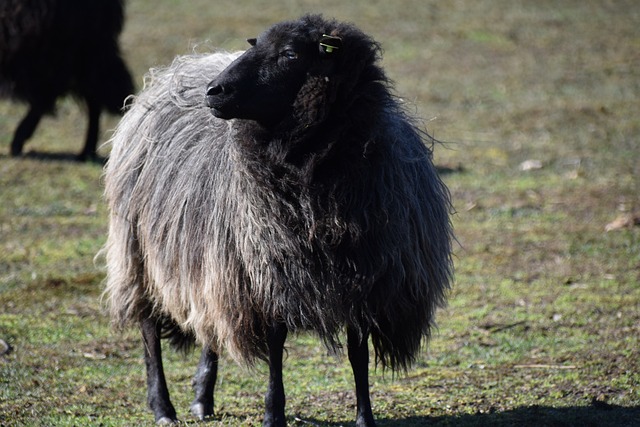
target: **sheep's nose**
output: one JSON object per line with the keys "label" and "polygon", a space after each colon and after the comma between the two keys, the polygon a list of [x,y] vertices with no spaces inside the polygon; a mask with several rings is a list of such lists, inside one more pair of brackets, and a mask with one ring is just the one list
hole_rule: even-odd
{"label": "sheep's nose", "polygon": [[221,85],[219,84],[215,84],[217,85],[210,85],[207,89],[206,95],[209,96],[215,96],[225,92],[225,88]]}

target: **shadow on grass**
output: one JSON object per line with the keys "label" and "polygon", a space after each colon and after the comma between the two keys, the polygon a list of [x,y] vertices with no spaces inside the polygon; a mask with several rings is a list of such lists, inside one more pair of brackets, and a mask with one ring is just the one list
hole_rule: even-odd
{"label": "shadow on grass", "polygon": [[460,164],[458,165],[453,167],[444,165],[437,165],[436,167],[436,171],[441,175],[448,175],[453,174],[462,173],[466,172],[464,167]]}
{"label": "shadow on grass", "polygon": [[[624,407],[594,401],[591,406],[556,407],[538,406],[523,407],[501,412],[455,415],[435,416],[431,417],[423,416],[394,419],[377,418],[378,427],[392,426],[397,427],[439,426],[473,427],[478,426],[518,426],[531,427],[535,426],[564,427],[576,426],[585,427],[596,427],[605,426],[625,427],[640,426],[640,406]],[[356,426],[354,422],[325,423],[321,421],[310,419],[302,420],[298,419],[290,425],[299,426],[337,426],[351,427]]]}
{"label": "shadow on grass", "polygon": [[78,153],[68,153],[62,152],[56,153],[48,152],[28,151],[17,157],[12,157],[5,154],[0,155],[0,159],[19,158],[42,161],[69,162],[77,163],[88,162],[103,165],[106,163],[106,158],[99,156],[96,158],[92,158],[84,160],[80,158]]}

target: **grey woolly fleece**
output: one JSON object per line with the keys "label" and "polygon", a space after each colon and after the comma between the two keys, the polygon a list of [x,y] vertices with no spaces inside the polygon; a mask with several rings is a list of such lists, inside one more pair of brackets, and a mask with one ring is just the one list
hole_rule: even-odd
{"label": "grey woolly fleece", "polygon": [[214,118],[204,102],[204,87],[239,54],[219,52],[213,54],[182,56],[166,69],[152,70],[146,84],[117,128],[105,174],[107,199],[110,211],[109,235],[106,248],[108,275],[105,294],[114,323],[124,327],[152,314],[176,326],[180,333],[216,350],[226,349],[237,362],[250,365],[267,355],[265,332],[269,324],[284,323],[290,331],[313,331],[333,351],[340,351],[340,334],[347,325],[365,334],[370,331],[378,363],[395,370],[407,368],[434,326],[436,307],[443,305],[452,279],[450,204],[449,193],[436,172],[422,134],[403,113],[400,104],[382,83],[384,99],[361,98],[347,108],[368,108],[365,102],[377,104],[369,111],[360,111],[357,117],[367,117],[367,126],[345,119],[332,121],[326,144],[307,144],[313,155],[299,157],[296,164],[287,163],[287,150],[303,146],[292,135],[271,135],[252,122]]}

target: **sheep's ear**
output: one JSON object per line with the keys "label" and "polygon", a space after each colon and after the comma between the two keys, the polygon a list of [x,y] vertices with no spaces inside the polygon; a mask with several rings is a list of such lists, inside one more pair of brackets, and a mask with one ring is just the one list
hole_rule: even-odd
{"label": "sheep's ear", "polygon": [[257,42],[257,39],[255,38],[251,38],[247,39],[247,41],[251,46],[255,46]]}
{"label": "sheep's ear", "polygon": [[323,34],[319,42],[319,46],[320,54],[324,56],[327,55],[334,55],[339,52],[342,48],[342,38],[338,37],[339,36],[334,36]]}

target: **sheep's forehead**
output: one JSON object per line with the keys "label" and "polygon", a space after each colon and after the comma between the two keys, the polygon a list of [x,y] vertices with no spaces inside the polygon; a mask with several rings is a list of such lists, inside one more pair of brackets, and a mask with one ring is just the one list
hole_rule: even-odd
{"label": "sheep's forehead", "polygon": [[258,43],[276,46],[283,46],[291,44],[303,44],[317,42],[319,32],[316,30],[294,22],[282,22],[284,23],[277,24],[264,32],[258,37]]}

